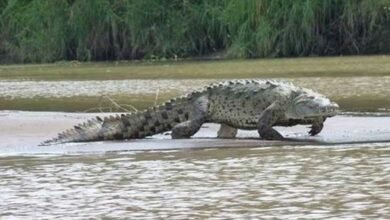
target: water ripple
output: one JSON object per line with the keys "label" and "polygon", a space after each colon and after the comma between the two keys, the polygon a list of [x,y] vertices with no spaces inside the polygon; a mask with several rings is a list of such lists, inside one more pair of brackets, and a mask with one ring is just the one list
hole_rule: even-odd
{"label": "water ripple", "polygon": [[[78,96],[122,95],[124,94],[129,95],[155,95],[158,90],[165,93],[174,93],[181,94],[188,91],[199,88],[217,80],[200,79],[180,80],[109,80],[101,81],[97,80],[81,81],[32,81],[0,80],[0,97],[16,98],[52,97],[56,98]],[[275,80],[279,80],[290,81],[300,86],[314,89],[329,96],[334,97],[346,98],[353,96],[372,96],[389,97],[388,85],[390,84],[390,77],[384,76],[374,77],[303,77],[291,79],[276,78]]]}
{"label": "water ripple", "polygon": [[113,154],[48,157],[13,157],[3,158],[0,162],[0,217],[33,218],[104,218],[153,219],[159,218],[180,219],[227,219],[243,218],[320,219],[382,219],[390,216],[390,150],[390,146],[375,148],[277,148],[205,150],[157,152],[130,154]]}

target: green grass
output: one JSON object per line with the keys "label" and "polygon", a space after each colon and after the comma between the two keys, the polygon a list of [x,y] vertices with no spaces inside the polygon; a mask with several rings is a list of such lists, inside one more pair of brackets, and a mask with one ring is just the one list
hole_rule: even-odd
{"label": "green grass", "polygon": [[354,77],[359,76],[386,76],[390,75],[390,56],[355,56],[353,57],[302,58],[267,59],[249,60],[201,61],[159,62],[108,62],[92,63],[64,62],[55,64],[33,65],[0,65],[0,79],[56,80],[85,80],[138,79],[180,79],[203,78],[217,79],[228,78],[253,78],[258,77],[262,78],[285,77],[322,77],[327,76],[331,77],[346,76]]}
{"label": "green grass", "polygon": [[337,55],[386,54],[390,53],[390,0],[197,0],[182,0],[178,1],[168,0],[37,0],[2,0],[0,4],[0,62],[37,62],[41,63],[63,60],[95,61],[133,59],[168,59],[209,55],[218,52],[228,58],[281,57],[323,55]]}

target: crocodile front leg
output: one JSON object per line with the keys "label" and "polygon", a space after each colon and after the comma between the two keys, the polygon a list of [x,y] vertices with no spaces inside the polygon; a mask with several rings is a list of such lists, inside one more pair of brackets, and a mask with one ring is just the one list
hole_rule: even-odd
{"label": "crocodile front leg", "polygon": [[279,120],[283,118],[284,114],[283,115],[283,110],[278,102],[275,102],[263,111],[258,122],[258,132],[260,136],[261,137],[267,140],[282,140],[284,139],[282,135],[279,132],[272,128],[278,121]]}
{"label": "crocodile front leg", "polygon": [[313,120],[312,124],[311,129],[308,133],[312,136],[314,136],[321,132],[323,128],[324,124],[324,121],[327,119],[324,117],[320,117],[318,118],[314,120]]}

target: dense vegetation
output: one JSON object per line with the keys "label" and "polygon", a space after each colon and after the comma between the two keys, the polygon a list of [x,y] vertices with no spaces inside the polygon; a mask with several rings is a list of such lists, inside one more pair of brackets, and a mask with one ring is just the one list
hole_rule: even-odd
{"label": "dense vegetation", "polygon": [[0,0],[0,62],[49,62],[59,60],[102,60],[187,57],[209,55],[218,52],[228,57],[276,57],[322,55],[359,54],[390,53],[390,0]]}

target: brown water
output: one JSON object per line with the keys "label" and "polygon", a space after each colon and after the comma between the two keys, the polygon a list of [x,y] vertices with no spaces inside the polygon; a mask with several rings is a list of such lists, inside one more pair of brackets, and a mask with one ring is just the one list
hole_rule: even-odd
{"label": "brown water", "polygon": [[22,219],[71,218],[82,219],[99,218],[154,219],[333,219],[388,219],[390,215],[390,144],[324,146],[244,148],[196,150],[105,154],[92,155],[17,157],[0,158],[0,217],[14,217]]}
{"label": "brown water", "polygon": [[[124,151],[100,153],[92,152],[69,155],[65,153],[50,156],[46,154],[32,153],[25,155],[0,156],[0,219],[105,219],[317,219],[390,219],[390,143],[360,144],[351,145],[295,146],[271,146],[259,148],[234,148],[191,150],[128,152]],[[160,99],[198,88],[216,80],[212,79],[150,80],[134,80],[126,73],[133,68],[124,68],[127,78],[116,78],[110,75],[108,70],[98,67],[102,81],[85,78],[69,81],[60,77],[55,81],[45,78],[31,79],[21,72],[21,78],[0,80],[0,108],[5,109],[30,109],[31,105],[39,106],[33,109],[47,110],[67,98],[72,100],[56,109],[67,110],[66,105],[76,106],[77,110],[86,110],[85,100],[103,95],[137,97],[154,101],[158,92]],[[382,64],[372,63],[377,57],[364,63],[354,62],[348,65],[341,63],[326,64],[316,71],[317,63],[309,66],[305,63],[296,67],[297,59],[289,65],[270,64],[266,75],[290,81],[298,85],[314,89],[339,102],[343,110],[354,111],[390,111],[388,61]],[[248,77],[256,76],[265,69],[245,63],[241,68],[228,66],[229,73],[215,78],[236,77],[236,72],[249,71]],[[197,63],[186,73],[182,73],[178,66],[173,67],[184,76],[212,72],[206,68],[201,68]],[[371,136],[384,130],[376,128],[369,133],[360,136]],[[163,70],[170,75],[171,68],[156,68],[157,75]],[[19,137],[24,140],[36,135],[32,132]],[[332,74],[316,77],[317,72],[327,73],[329,68]],[[26,146],[21,145],[17,149],[24,153]],[[365,74],[370,70],[376,70],[377,74]],[[336,78],[334,72],[346,73]],[[226,64],[220,63],[214,68],[222,68]],[[65,67],[65,76],[72,69]],[[385,127],[384,121],[375,123]],[[67,152],[65,147],[58,152]],[[1,141],[9,142],[5,136]],[[21,126],[19,130],[29,130]],[[11,71],[10,75],[20,74]],[[30,149],[33,145],[26,143]],[[96,107],[98,103],[91,103]],[[90,72],[96,75],[95,70]],[[111,150],[110,146],[104,147]]]}
{"label": "brown water", "polygon": [[[56,98],[78,96],[98,96],[103,94],[112,96],[117,95],[126,95],[130,96],[139,95],[150,95],[155,96],[158,91],[160,94],[167,93],[182,94],[197,89],[201,88],[213,82],[227,80],[229,79],[196,79],[178,80],[109,80],[101,81],[95,80],[85,81],[31,81],[9,80],[0,80],[0,97],[7,97],[12,99],[19,98],[54,97]],[[290,79],[286,78],[275,78],[274,80],[288,81],[300,86],[316,90],[330,97],[343,98],[348,98],[366,96],[375,96],[388,97],[390,93],[389,87],[390,83],[390,76],[368,76],[366,77],[299,77]]]}
{"label": "brown water", "polygon": [[[0,109],[51,111],[85,111],[89,109],[97,109],[97,107],[106,107],[104,111],[109,111],[111,104],[106,100],[102,103],[101,97],[104,95],[112,98],[127,109],[131,109],[128,105],[134,106],[139,109],[147,107],[151,105],[155,102],[162,102],[174,96],[182,95],[192,90],[201,88],[210,83],[224,79],[208,79],[180,80],[109,80],[101,81],[95,80],[73,81],[38,81],[0,80]],[[333,100],[339,103],[343,110],[350,111],[390,111],[390,91],[388,88],[390,84],[390,76],[362,76],[360,77],[308,77],[286,78],[276,78],[276,80],[288,81],[300,86],[313,89],[329,97]],[[123,109],[117,109],[117,111],[123,111]]]}

